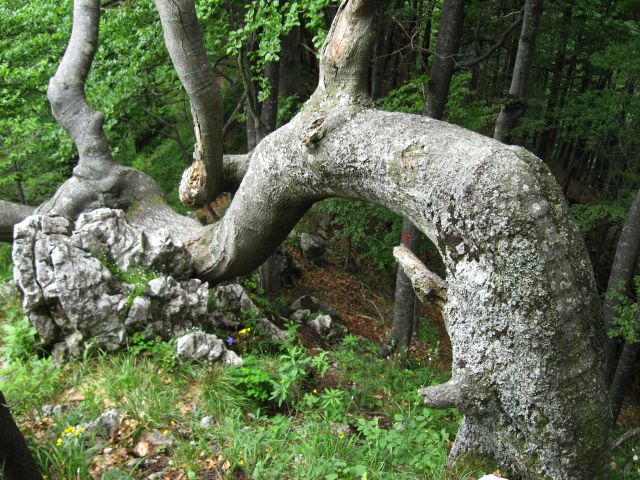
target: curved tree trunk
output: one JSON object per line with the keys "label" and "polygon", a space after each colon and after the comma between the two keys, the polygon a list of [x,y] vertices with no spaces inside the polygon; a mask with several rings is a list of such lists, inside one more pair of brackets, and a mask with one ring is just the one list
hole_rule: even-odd
{"label": "curved tree trunk", "polygon": [[[624,294],[630,294],[632,287],[633,276],[640,249],[640,190],[636,195],[629,210],[617,244],[616,251],[607,287],[607,292],[612,293],[618,290]],[[610,385],[615,373],[618,361],[621,343],[620,337],[608,340],[606,351],[605,366],[606,384]],[[602,308],[605,327],[607,331],[611,328],[613,319],[616,315],[614,309],[617,303],[615,298],[608,297],[603,303]]]}
{"label": "curved tree trunk", "polygon": [[[193,268],[198,278],[214,283],[252,271],[273,252],[310,206],[322,198],[337,196],[374,201],[409,219],[439,248],[447,273],[447,301],[444,313],[453,348],[452,381],[421,390],[427,405],[435,407],[456,406],[466,415],[451,454],[452,462],[468,451],[494,456],[506,470],[523,479],[606,479],[608,431],[607,399],[600,360],[605,342],[592,271],[579,231],[571,217],[562,193],[545,165],[531,153],[436,120],[414,115],[376,111],[366,96],[375,6],[374,0],[343,0],[322,50],[320,83],[315,93],[291,122],[265,138],[252,153],[250,165],[228,211],[220,222],[201,228],[163,207],[150,207],[150,201],[130,203],[127,215],[108,213],[133,224],[152,242],[159,224],[168,229],[169,245],[183,244],[190,256],[183,268]],[[55,263],[74,260],[50,249],[40,249],[36,261],[18,273],[18,283],[32,275],[43,283],[34,265],[52,258]],[[31,218],[33,223],[48,224],[47,217]],[[121,207],[123,200],[101,197]],[[52,231],[47,238],[55,242],[57,231]],[[121,192],[126,200],[133,194]],[[20,227],[28,228],[29,218]]]}

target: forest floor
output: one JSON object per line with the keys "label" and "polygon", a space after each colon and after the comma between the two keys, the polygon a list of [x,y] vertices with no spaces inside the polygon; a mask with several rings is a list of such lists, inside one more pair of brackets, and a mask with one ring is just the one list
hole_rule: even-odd
{"label": "forest floor", "polygon": [[[277,313],[299,296],[310,293],[340,312],[334,319],[346,326],[346,333],[330,339],[320,337],[307,327],[285,322],[290,339],[276,343],[254,336],[253,331],[229,333],[237,340],[232,346],[245,362],[242,368],[178,362],[173,341],[137,339],[126,351],[109,355],[89,349],[83,358],[57,366],[37,349],[16,297],[0,298],[0,322],[4,328],[0,385],[47,479],[266,479],[476,479],[489,472],[500,476],[499,465],[484,464],[481,459],[468,459],[453,470],[443,469],[461,417],[455,410],[431,410],[422,406],[417,388],[447,380],[451,351],[440,311],[429,305],[422,305],[420,328],[407,354],[385,359],[377,358],[378,348],[386,336],[392,312],[393,284],[388,275],[363,265],[356,274],[343,268],[344,259],[330,251],[321,267],[306,261],[291,241],[288,247],[303,273],[275,300],[260,296],[253,277],[243,284],[260,307]],[[640,479],[640,439],[635,439],[613,454],[614,479]],[[84,426],[112,408],[124,414],[110,438],[85,435]],[[640,425],[639,391],[634,393],[633,401],[625,406],[618,434]]]}

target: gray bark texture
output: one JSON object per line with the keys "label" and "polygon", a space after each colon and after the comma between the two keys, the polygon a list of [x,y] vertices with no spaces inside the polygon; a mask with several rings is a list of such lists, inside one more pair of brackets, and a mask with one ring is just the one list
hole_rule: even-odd
{"label": "gray bark texture", "polygon": [[161,20],[166,46],[180,80],[189,96],[196,140],[194,148],[194,163],[183,175],[180,188],[180,199],[186,205],[196,207],[211,202],[222,190],[222,133],[223,117],[221,96],[215,76],[205,49],[203,37],[198,24],[194,2],[190,0],[156,0],[156,6]]}
{"label": "gray bark texture", "polygon": [[[399,350],[405,350],[409,347],[413,333],[416,319],[416,306],[417,300],[411,280],[400,265],[397,270],[395,287],[393,320],[389,336],[380,351],[380,356],[385,357]],[[420,241],[420,230],[408,220],[404,218],[402,230],[401,244],[407,248],[410,252],[417,252]]]}
{"label": "gray bark texture", "polygon": [[526,0],[524,10],[524,15],[516,59],[507,101],[502,106],[495,127],[494,138],[505,143],[510,143],[512,131],[515,127],[518,121],[526,111],[528,99],[528,87],[531,67],[535,51],[535,40],[542,10],[542,0]]}
{"label": "gray bark texture", "polygon": [[[605,339],[592,270],[580,234],[557,183],[545,165],[530,152],[430,118],[375,110],[366,94],[375,5],[374,0],[343,0],[322,50],[320,86],[292,121],[266,137],[252,153],[249,167],[229,209],[220,221],[204,228],[172,212],[158,201],[154,209],[147,191],[139,202],[130,202],[121,221],[150,237],[160,225],[170,232],[167,249],[184,252],[169,259],[187,258],[196,278],[213,284],[247,273],[261,265],[314,202],[332,196],[362,199],[380,204],[409,219],[438,247],[446,268],[447,289],[444,316],[453,347],[452,381],[422,390],[427,405],[438,407],[456,406],[466,415],[450,455],[452,463],[469,451],[493,456],[512,477],[526,479],[578,480],[607,478],[609,421],[602,361]],[[16,277],[31,313],[38,312],[40,292],[63,296],[50,281],[48,263],[73,277],[73,262],[89,255],[72,231],[71,220],[55,220],[59,215],[30,216],[18,227],[13,257],[19,263],[23,250],[34,251],[46,241],[27,271],[16,270]],[[96,203],[90,198],[85,210],[94,210]],[[95,268],[91,275],[105,274],[91,259]],[[120,196],[101,198],[121,204]],[[122,191],[125,200],[138,193]],[[100,296],[94,302],[109,301],[110,296]],[[81,280],[69,278],[69,289]],[[92,180],[74,179],[83,186]],[[95,226],[97,237],[101,230],[99,221]],[[29,283],[31,271],[36,284]]]}

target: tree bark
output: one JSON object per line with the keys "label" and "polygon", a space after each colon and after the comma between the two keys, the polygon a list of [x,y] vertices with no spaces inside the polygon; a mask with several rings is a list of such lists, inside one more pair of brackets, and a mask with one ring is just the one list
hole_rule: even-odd
{"label": "tree bark", "polygon": [[460,47],[464,17],[464,0],[443,0],[436,50],[431,67],[431,77],[426,87],[425,105],[423,113],[433,118],[442,119],[443,117],[451,81],[455,66],[455,61],[453,56],[457,54]]}
{"label": "tree bark", "polygon": [[[451,453],[452,462],[468,451],[494,456],[504,469],[523,479],[607,479],[609,421],[601,360],[605,341],[592,271],[580,234],[560,190],[546,166],[529,152],[433,119],[407,114],[376,111],[366,95],[375,6],[374,0],[343,0],[322,49],[320,82],[315,93],[291,122],[262,140],[251,155],[250,165],[233,201],[222,220],[206,227],[184,227],[189,223],[168,209],[130,204],[126,218],[151,235],[162,224],[185,245],[197,277],[214,283],[250,272],[266,260],[313,203],[331,195],[373,201],[409,219],[435,243],[444,261],[448,288],[444,314],[453,349],[452,381],[422,390],[428,406],[457,406],[466,415]],[[51,250],[39,251],[45,261]]]}
{"label": "tree bark", "polygon": [[[416,309],[418,301],[414,292],[411,281],[401,266],[398,266],[396,278],[396,283],[394,301],[394,310],[392,327],[388,337],[381,349],[380,356],[386,357],[397,351],[406,351],[410,344],[416,319]],[[420,232],[408,219],[404,219],[402,229],[401,244],[405,246],[412,252],[418,252],[420,241]]]}
{"label": "tree bark", "polygon": [[516,59],[507,101],[502,106],[496,124],[494,134],[495,139],[504,143],[510,143],[512,132],[518,121],[526,111],[528,99],[528,87],[531,67],[535,51],[535,40],[542,10],[542,0],[526,0],[524,15]]}
{"label": "tree bark", "polygon": [[281,44],[281,52],[279,65],[280,69],[278,87],[279,95],[286,98],[295,95],[302,96],[302,72],[300,54],[301,35],[299,26],[294,26],[287,34],[282,37]]}
{"label": "tree bark", "polygon": [[[635,343],[625,342],[622,349],[617,363],[617,367],[611,384],[610,391],[612,422],[615,423],[620,413],[626,395],[632,383],[636,371],[635,369],[637,362],[640,357],[640,343]],[[640,322],[640,318],[635,320]]]}
{"label": "tree bark", "polygon": [[12,417],[2,392],[0,392],[0,471],[3,473],[6,480],[40,480],[42,479],[39,469],[32,456],[28,448],[26,441],[15,423]]}
{"label": "tree bark", "polygon": [[[606,291],[611,294],[617,290],[624,294],[631,294],[633,276],[640,249],[640,190],[636,195],[631,205],[616,247],[616,251]],[[616,370],[621,342],[619,338],[608,339],[606,350],[605,373],[607,383],[610,387]],[[617,302],[614,298],[605,298],[602,307],[602,313],[606,332],[612,327],[612,321],[616,314],[614,310]]]}
{"label": "tree bark", "polygon": [[181,82],[189,97],[196,141],[194,148],[194,164],[184,173],[180,191],[180,198],[184,204],[194,207],[199,207],[212,201],[222,190],[222,135],[223,117],[221,96],[215,76],[205,49],[203,36],[198,24],[194,0],[156,0],[156,6],[161,20],[165,44]]}

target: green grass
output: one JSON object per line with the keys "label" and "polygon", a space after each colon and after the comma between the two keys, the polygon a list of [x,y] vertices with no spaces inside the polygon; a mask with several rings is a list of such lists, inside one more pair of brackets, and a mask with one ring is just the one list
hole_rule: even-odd
{"label": "green grass", "polygon": [[[379,360],[375,345],[351,334],[319,360],[294,342],[264,348],[247,336],[237,339],[244,351],[246,375],[238,368],[177,362],[172,342],[138,340],[126,351],[109,355],[93,350],[80,359],[57,367],[39,351],[17,301],[5,302],[0,320],[13,334],[4,336],[1,353],[6,366],[0,373],[0,388],[5,392],[18,421],[27,435],[35,456],[49,479],[87,479],[89,465],[106,447],[130,449],[145,431],[157,428],[174,438],[174,446],[161,454],[172,461],[171,472],[184,474],[186,478],[201,478],[207,461],[215,463],[226,478],[236,478],[241,473],[252,479],[420,479],[447,480],[472,479],[493,471],[493,465],[472,460],[449,472],[444,469],[448,449],[458,427],[460,416],[455,410],[431,410],[424,407],[416,391],[421,386],[444,381],[447,375],[409,360]],[[126,415],[118,441],[107,444],[73,435],[61,436],[66,429],[92,420],[110,408],[118,408]],[[142,468],[127,468],[122,460],[101,478],[122,479],[144,478],[150,472]],[[43,404],[64,404],[64,414],[45,424],[34,424],[32,411],[40,411]],[[621,465],[628,465],[639,444],[631,442],[616,458]],[[202,428],[199,421],[206,415],[215,419],[212,428]],[[277,388],[285,388],[284,400],[278,403]],[[249,387],[266,391],[266,395],[251,395]],[[615,479],[638,478],[627,473]]]}

